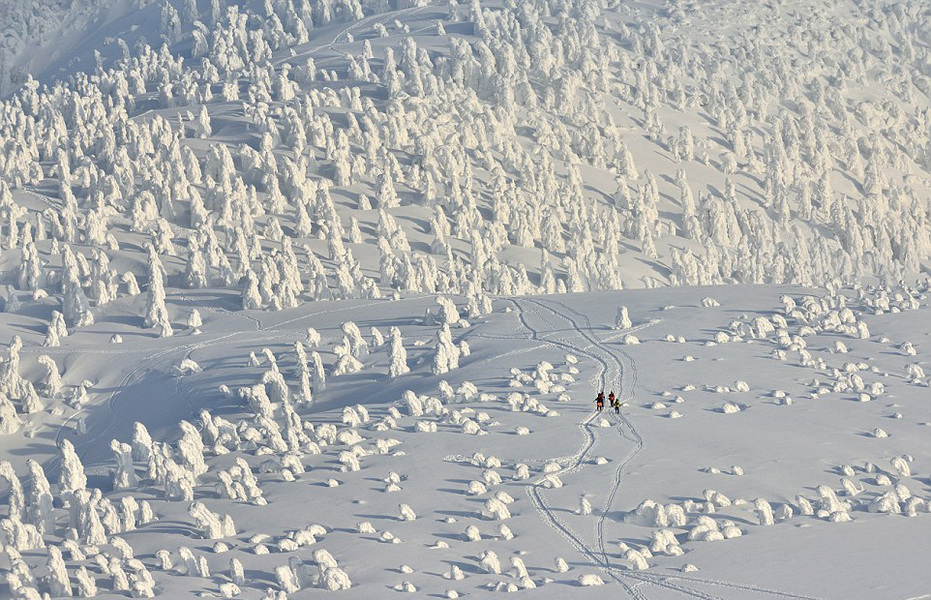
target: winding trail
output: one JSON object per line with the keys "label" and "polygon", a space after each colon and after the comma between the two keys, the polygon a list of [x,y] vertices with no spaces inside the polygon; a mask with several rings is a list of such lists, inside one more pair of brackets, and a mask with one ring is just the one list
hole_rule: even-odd
{"label": "winding trail", "polygon": [[[527,493],[534,508],[548,525],[555,530],[594,566],[598,566],[622,586],[629,596],[638,600],[642,600],[646,598],[638,588],[630,585],[623,579],[613,575],[595,549],[589,547],[553,510],[546,498],[545,479],[526,487]],[[600,366],[599,374],[593,378],[600,381],[602,388],[608,379],[608,363],[595,355],[563,340],[558,340],[548,337],[549,333],[559,328],[538,309],[547,310],[557,316],[556,311],[549,309],[538,301],[524,298],[510,300],[517,310],[518,317],[522,327],[528,331],[532,340],[544,342],[569,352],[582,354],[598,362]],[[596,437],[592,429],[592,423],[599,413],[592,412],[578,425],[584,436],[583,444],[580,449],[555,475],[561,477],[581,470],[596,442]],[[534,326],[531,322],[534,318],[542,322],[542,326]]]}
{"label": "winding trail", "polygon": [[[630,419],[623,412],[613,413],[609,409],[608,413],[617,424],[618,433],[632,445],[631,450],[619,461],[614,473],[612,487],[606,498],[596,525],[596,538],[605,564],[610,563],[604,534],[604,527],[621,485],[624,469],[643,448],[644,444],[643,439]],[[618,398],[622,405],[632,403],[634,395],[634,389],[637,383],[638,375],[636,364],[628,353],[618,349],[612,352],[605,347],[603,343],[595,337],[590,319],[585,315],[555,300],[548,299],[540,301],[553,304],[567,312],[577,315],[586,323],[584,327],[564,313],[562,316],[571,322],[574,328],[594,346],[606,352],[616,364],[620,374],[618,388]],[[633,333],[656,323],[650,322],[631,328],[623,333]],[[600,389],[606,389],[606,385]]]}
{"label": "winding trail", "polygon": [[279,67],[285,63],[289,63],[301,58],[311,57],[323,50],[334,50],[335,45],[343,43],[340,38],[366,27],[373,27],[378,23],[385,24],[395,20],[402,16],[410,16],[436,6],[415,6],[387,12],[370,15],[351,22],[345,27],[337,31],[332,39],[303,50],[292,55],[286,55],[275,58],[273,64]]}
{"label": "winding trail", "polygon": [[[704,600],[725,600],[722,596],[692,587],[696,585],[719,588],[737,598],[744,598],[749,593],[801,600],[823,600],[815,597],[748,584],[691,576],[625,569],[611,562],[604,533],[605,525],[621,485],[625,469],[644,447],[644,441],[632,420],[622,412],[616,415],[608,411],[615,421],[615,430],[628,444],[629,448],[617,465],[611,485],[595,527],[595,543],[590,545],[555,513],[547,500],[544,481],[539,481],[526,488],[532,504],[543,520],[555,530],[584,557],[624,589],[628,596],[637,600],[648,600],[641,586],[646,585]],[[530,339],[543,342],[575,354],[586,356],[599,364],[599,373],[592,378],[598,389],[617,389],[623,403],[633,399],[638,372],[635,361],[620,348],[610,347],[594,333],[592,324],[587,316],[557,300],[546,298],[513,298],[508,301],[515,306],[521,326],[529,332]],[[556,474],[561,477],[580,471],[597,442],[592,423],[599,414],[593,411],[579,425],[584,437],[580,450]],[[551,334],[561,329],[554,319],[568,324],[567,329],[574,334],[570,337],[556,337]],[[626,334],[654,325],[657,321],[649,321],[621,333]],[[589,343],[583,346],[572,341],[580,337]]]}

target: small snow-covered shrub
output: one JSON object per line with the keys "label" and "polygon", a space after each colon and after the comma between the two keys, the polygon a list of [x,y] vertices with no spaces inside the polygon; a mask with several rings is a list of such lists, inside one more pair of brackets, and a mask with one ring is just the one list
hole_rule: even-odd
{"label": "small snow-covered shrub", "polygon": [[500,574],[501,570],[500,562],[495,552],[487,550],[479,554],[480,560],[479,566],[487,573]]}
{"label": "small snow-covered shrub", "polygon": [[578,577],[579,585],[587,587],[594,586],[600,586],[604,585],[604,581],[599,575],[595,574],[583,574]]}
{"label": "small snow-covered shrub", "polygon": [[438,431],[436,422],[430,421],[418,421],[415,425],[415,431],[419,433],[435,433]]}
{"label": "small snow-covered shrub", "polygon": [[874,499],[869,503],[868,508],[869,512],[874,513],[882,513],[899,514],[902,512],[899,503],[899,499],[894,491],[887,491]]}
{"label": "small snow-covered shrub", "polygon": [[496,497],[493,497],[486,500],[482,511],[482,515],[489,519],[496,520],[503,520],[511,518],[511,514],[506,504]]}
{"label": "small snow-covered shrub", "polygon": [[480,531],[477,526],[473,525],[468,525],[465,531],[466,540],[471,541],[480,541],[481,537]]}
{"label": "small snow-covered shrub", "polygon": [[465,418],[467,419],[463,419],[461,426],[462,430],[462,433],[469,435],[479,435],[485,433],[477,423],[471,419]]}
{"label": "small snow-covered shrub", "polygon": [[732,504],[731,500],[724,494],[718,491],[708,489],[710,490],[704,490],[703,495],[706,501],[710,502],[717,507],[726,507]]}
{"label": "small snow-covered shrub", "polygon": [[415,521],[417,517],[416,518],[416,514],[410,506],[406,504],[400,504],[399,507],[400,514],[398,518],[402,521]]}
{"label": "small snow-covered shrub", "polygon": [[633,570],[645,570],[649,568],[649,565],[641,552],[632,548],[628,548],[623,554],[623,559],[627,561],[629,568]]}
{"label": "small snow-covered shrub", "polygon": [[202,372],[202,367],[196,362],[189,358],[184,358],[176,368],[177,373],[181,375],[188,375]]}
{"label": "small snow-covered shrub", "polygon": [[356,528],[359,533],[366,534],[375,534],[376,530],[370,522],[366,521],[362,521],[357,524]]}
{"label": "small snow-covered shrub", "polygon": [[320,578],[319,587],[325,590],[334,591],[350,589],[353,584],[346,572],[338,567],[334,566],[325,568]]}
{"label": "small snow-covered shrub", "polygon": [[892,468],[897,472],[900,477],[911,477],[911,470],[907,460],[903,457],[897,456],[898,457],[893,457],[890,461]]}
{"label": "small snow-covered shrub", "polygon": [[507,505],[509,505],[515,502],[515,499],[511,495],[506,492],[502,490],[494,491],[493,497]]}
{"label": "small snow-covered shrub", "polygon": [[563,482],[556,473],[547,473],[544,477],[541,483],[542,486],[548,489],[555,489],[563,487]]}
{"label": "small snow-covered shrub", "polygon": [[764,498],[757,498],[754,502],[760,525],[774,525],[774,517],[771,505]]}
{"label": "small snow-covered shrub", "polygon": [[619,306],[615,318],[614,328],[618,330],[628,329],[632,327],[632,324],[628,314],[628,310],[626,306]]}
{"label": "small snow-covered shrub", "polygon": [[469,482],[468,488],[466,493],[469,495],[480,495],[486,493],[487,489],[484,483],[474,480]]}
{"label": "small snow-covered shrub", "polygon": [[651,554],[666,554],[672,556],[680,556],[683,552],[672,530],[668,529],[661,529],[659,530],[654,530],[651,535],[651,543],[649,549]]}
{"label": "small snow-covered shrub", "polygon": [[448,572],[443,575],[443,577],[449,580],[458,581],[462,580],[466,577],[459,566],[453,564]]}
{"label": "small snow-covered shrub", "polygon": [[723,540],[724,538],[720,531],[717,523],[711,518],[705,515],[701,515],[696,518],[696,523],[689,531],[687,539],[697,541],[714,541]]}
{"label": "small snow-covered shrub", "polygon": [[208,510],[204,504],[200,502],[194,502],[189,507],[188,513],[195,521],[203,536],[207,539],[212,539],[228,537],[236,535],[236,531],[232,519],[229,515],[221,516]]}
{"label": "small snow-covered shrub", "polygon": [[380,540],[387,543],[398,544],[402,543],[402,540],[386,529],[378,534]]}

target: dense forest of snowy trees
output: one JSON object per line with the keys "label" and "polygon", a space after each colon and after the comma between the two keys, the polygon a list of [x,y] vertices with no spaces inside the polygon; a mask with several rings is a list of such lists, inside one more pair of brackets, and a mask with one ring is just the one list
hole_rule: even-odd
{"label": "dense forest of snowy trees", "polygon": [[[926,293],[931,239],[931,17],[925,2],[843,0],[844,15],[822,4],[694,3],[684,0],[634,6],[617,0],[159,0],[130,0],[121,8],[148,19],[92,49],[96,68],[62,77],[24,74],[21,54],[55,36],[57,19],[86,19],[108,3],[97,0],[21,11],[1,3],[0,108],[0,311],[38,321],[37,356],[23,365],[25,333],[11,335],[0,365],[0,434],[33,436],[29,418],[44,411],[61,420],[55,458],[17,475],[11,462],[0,462],[6,512],[0,527],[6,583],[16,598],[95,596],[98,587],[143,598],[159,592],[150,570],[206,579],[212,575],[202,547],[159,549],[140,561],[124,535],[160,519],[152,503],[184,503],[185,535],[210,542],[209,553],[221,554],[239,533],[239,505],[267,506],[266,482],[291,483],[315,466],[328,474],[314,484],[338,489],[342,477],[382,458],[400,459],[399,438],[448,431],[475,437],[492,432],[500,414],[464,405],[495,402],[526,418],[559,417],[539,396],[567,403],[579,359],[569,354],[559,367],[542,360],[530,374],[514,367],[499,398],[456,378],[476,357],[464,333],[503,296],[517,309],[520,296],[645,287],[767,283],[825,287],[826,298],[782,296],[782,311],[742,316],[701,344],[772,343],[772,361],[808,370],[812,398],[836,392],[868,402],[887,394],[865,363],[828,364],[848,351],[845,343],[872,338],[864,316],[915,310]],[[235,357],[246,376],[211,383],[231,413],[192,408],[168,442],[135,421],[131,441],[109,440],[112,470],[93,473],[64,432],[86,433],[82,409],[103,399],[96,383],[78,378],[58,350],[67,336],[122,311],[120,325],[150,337],[195,336],[229,307],[270,344]],[[252,315],[338,300],[397,300],[429,297],[415,319],[369,323],[337,318],[328,339],[312,328],[288,341]],[[724,493],[705,490],[705,504],[665,505],[646,498],[626,519],[656,528],[650,544],[657,555],[679,556],[684,552],[668,527],[691,527],[687,542],[738,538],[741,527],[697,513],[731,505]],[[761,527],[804,514],[846,523],[852,506],[875,512],[915,514],[929,504],[899,489],[850,501],[861,489],[850,480],[843,501],[824,485],[815,504],[799,495],[793,505],[758,498],[751,504]],[[294,556],[265,573],[269,600],[310,587],[344,591],[354,584],[330,551],[316,547],[306,561]],[[477,519],[495,522],[495,538],[510,541],[511,496],[500,489],[502,461],[479,453],[454,461],[480,470],[463,495],[494,494],[479,503]],[[403,394],[377,410],[345,400],[333,422],[311,422],[308,414],[328,387],[363,375]],[[311,545],[332,531],[310,521],[300,530],[248,537],[248,551],[258,557]],[[616,345],[638,346],[645,317],[625,303],[609,310]],[[542,477],[534,486],[557,490],[564,464],[540,461],[507,465],[512,482]],[[231,558],[216,595],[236,598],[248,582],[239,558]],[[929,385],[912,342],[901,340],[906,384]],[[204,370],[193,345],[170,366],[178,381]],[[514,581],[495,589],[535,588],[522,558],[512,556]],[[651,552],[620,545],[631,570],[648,569]],[[397,545],[402,539],[361,520],[353,532]],[[403,388],[409,379],[437,377],[437,397]],[[476,560],[482,573],[502,574],[497,553],[483,549]],[[402,502],[393,520],[407,525],[428,511]],[[404,478],[392,470],[383,480],[385,493],[403,492]],[[834,336],[832,350],[805,350],[816,333]],[[598,516],[586,494],[574,497],[578,516]],[[518,311],[528,335],[568,351],[568,341],[543,340]],[[741,18],[755,24],[735,34],[718,26]],[[574,319],[552,308],[547,326],[564,319],[582,336]],[[470,523],[464,540],[478,543],[489,535]],[[740,414],[745,406],[729,401],[713,414]],[[909,476],[906,458],[893,458],[893,472]],[[600,575],[583,574],[579,585],[603,585]],[[793,398],[773,392],[774,405],[789,406]],[[751,391],[743,380],[719,393]],[[445,579],[458,582],[464,573],[454,564]],[[28,552],[47,547],[39,568]],[[705,310],[719,306],[710,296],[699,303]],[[417,591],[406,579],[393,589]],[[533,433],[521,423],[514,436]],[[571,568],[557,557],[557,573]]]}
{"label": "dense forest of snowy trees", "polygon": [[[828,12],[812,8],[809,36],[790,30],[778,38],[736,38],[726,52],[678,33],[695,18],[683,4],[641,26],[615,3],[535,1],[492,6],[450,4],[442,24],[469,23],[474,35],[441,35],[445,51],[420,47],[415,35],[376,26],[360,44],[344,29],[347,51],[324,69],[300,50],[310,30],[387,11],[386,2],[265,1],[260,10],[216,1],[161,4],[161,44],[130,47],[111,67],[46,86],[29,79],[0,108],[0,233],[6,277],[14,282],[6,303],[27,302],[20,292],[61,295],[69,326],[90,323],[93,309],[127,293],[149,293],[145,326],[172,333],[161,305],[162,287],[238,287],[246,308],[287,308],[309,300],[381,296],[388,289],[479,295],[617,289],[627,286],[748,282],[818,284],[875,277],[891,282],[919,274],[930,248],[926,175],[931,165],[930,79],[919,66],[929,61],[929,49],[916,41],[925,27],[919,3],[897,3],[881,16],[864,5],[862,24],[836,23]],[[112,259],[141,242],[148,244],[148,268],[114,269]],[[409,205],[430,222],[427,230],[393,214]],[[237,143],[215,135],[237,125],[247,130]],[[378,248],[377,264],[358,251],[361,243]],[[881,81],[882,96],[852,100]],[[408,241],[413,233],[433,236],[428,248]],[[650,269],[631,268],[631,254]]]}

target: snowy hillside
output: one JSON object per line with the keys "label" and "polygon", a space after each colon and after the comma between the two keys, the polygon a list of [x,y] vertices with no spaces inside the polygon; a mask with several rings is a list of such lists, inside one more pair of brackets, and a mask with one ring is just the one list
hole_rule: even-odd
{"label": "snowy hillside", "polygon": [[[7,247],[25,246],[23,226],[65,243],[108,246],[114,267],[148,277],[135,258],[130,268],[122,256],[151,239],[158,253],[205,266],[186,285],[238,287],[262,252],[290,237],[300,265],[310,262],[304,243],[322,258],[322,273],[343,296],[371,295],[371,272],[379,272],[380,283],[406,289],[467,292],[467,280],[493,293],[577,291],[678,284],[789,282],[808,285],[875,277],[891,282],[917,275],[929,253],[929,90],[928,7],[921,3],[825,9],[819,4],[757,8],[756,3],[668,7],[546,2],[504,5],[393,6],[385,2],[276,2],[202,6],[191,2],[145,6],[107,26],[95,49],[108,70],[75,75],[66,85],[44,71],[9,100],[3,111],[4,177],[3,213],[18,225],[5,233]],[[39,260],[58,267],[60,260],[36,238]],[[85,63],[93,43],[76,44],[74,58]],[[742,29],[719,27],[723,20],[749,23]],[[55,221],[40,211],[59,210]],[[182,265],[167,265],[169,277]]]}
{"label": "snowy hillside", "polygon": [[[428,1],[424,0],[79,0],[37,3],[0,0],[0,531],[0,598],[189,596],[285,599],[321,594],[366,599],[402,591],[448,598],[522,589],[541,597],[901,599],[931,592],[924,564],[931,549],[931,458],[926,351],[931,223],[931,11],[926,2],[620,2],[613,0]],[[594,412],[594,394],[616,391],[619,408]]]}
{"label": "snowy hillside", "polygon": [[[2,384],[10,391],[27,386],[36,404],[26,416],[4,415],[4,450],[3,473],[23,474],[22,490],[10,493],[5,524],[9,592],[27,597],[31,586],[61,597],[95,588],[103,596],[199,594],[257,598],[314,587],[343,588],[345,597],[372,598],[392,589],[449,596],[537,587],[539,597],[728,598],[908,598],[928,590],[924,567],[931,532],[927,392],[929,382],[913,352],[923,347],[929,321],[925,293],[809,295],[809,290],[762,287],[628,292],[500,299],[489,314],[466,314],[462,304],[439,305],[430,297],[314,304],[276,313],[224,311],[236,298],[210,294],[214,307],[199,325],[164,341],[129,331],[118,318],[73,332],[57,347],[39,347],[36,333],[10,352]],[[618,392],[621,413],[593,413],[592,389]],[[125,328],[122,346],[100,344],[100,339]],[[207,302],[199,293],[176,302]]]}
{"label": "snowy hillside", "polygon": [[52,65],[60,64],[55,74],[66,75],[77,70],[86,70],[93,67],[95,63],[91,61],[81,64],[75,52],[79,48],[87,48],[86,52],[92,57],[92,51],[102,44],[101,28],[110,20],[115,20],[123,10],[125,3],[112,0],[61,0],[42,2],[27,2],[8,0],[0,3],[0,31],[3,37],[0,47],[0,96],[6,96],[20,86],[29,75],[39,74],[51,69]]}

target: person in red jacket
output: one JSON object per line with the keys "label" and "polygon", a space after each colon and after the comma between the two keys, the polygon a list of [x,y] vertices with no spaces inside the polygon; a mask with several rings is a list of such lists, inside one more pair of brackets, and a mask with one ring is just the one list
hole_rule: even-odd
{"label": "person in red jacket", "polygon": [[608,398],[611,407],[614,408],[616,414],[619,414],[620,406],[620,402],[618,398],[617,398],[612,390],[609,394]]}

